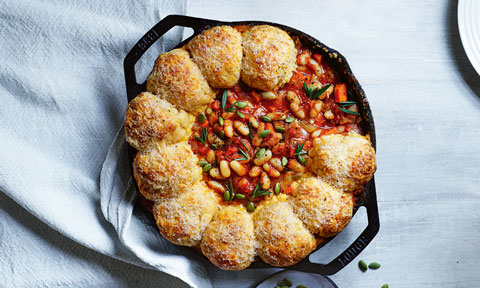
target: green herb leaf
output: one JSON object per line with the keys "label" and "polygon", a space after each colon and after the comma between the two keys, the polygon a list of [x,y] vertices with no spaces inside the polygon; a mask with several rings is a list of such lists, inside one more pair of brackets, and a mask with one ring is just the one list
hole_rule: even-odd
{"label": "green herb leaf", "polygon": [[224,90],[222,97],[222,110],[225,111],[227,100],[228,90]]}
{"label": "green herb leaf", "polygon": [[295,149],[293,156],[294,155],[300,155],[308,153],[304,151],[302,151],[305,143],[305,140],[302,144],[299,140],[297,143],[296,151]]}
{"label": "green herb leaf", "polygon": [[346,113],[356,115],[360,115],[359,113],[346,109],[339,107],[337,107],[337,108]]}
{"label": "green herb leaf", "polygon": [[[236,152],[239,154],[245,156],[240,160],[246,160],[250,159],[247,153],[240,148],[238,148],[239,152]],[[235,160],[239,160],[241,159],[237,159]],[[243,159],[244,158],[246,159]]]}
{"label": "green herb leaf", "polygon": [[232,180],[230,180],[229,185],[225,184],[223,184],[226,189],[225,193],[224,194],[224,199],[225,201],[232,200],[234,198],[235,194],[233,186]]}
{"label": "green herb leaf", "polygon": [[250,138],[254,138],[253,131],[253,124],[250,120],[248,124],[249,130],[249,136]]}
{"label": "green herb leaf", "polygon": [[208,131],[207,133],[207,128],[205,127],[203,128],[202,129],[201,137],[196,136],[195,138],[200,141],[206,146],[207,137]]}
{"label": "green herb leaf", "polygon": [[303,84],[305,91],[307,95],[308,96],[310,97],[311,96],[311,92],[310,87],[309,89],[305,82],[303,82]]}
{"label": "green herb leaf", "polygon": [[344,101],[342,102],[338,102],[337,105],[346,106],[350,106],[358,103],[355,101]]}
{"label": "green herb leaf", "polygon": [[232,112],[236,110],[237,110],[238,106],[237,108],[237,103],[241,102],[242,101],[237,101],[235,102],[230,106],[231,107],[225,110],[227,112]]}
{"label": "green herb leaf", "polygon": [[331,85],[332,84],[329,84],[319,89],[315,89],[315,90],[311,92],[311,96],[309,98],[312,100],[316,99],[321,96],[324,92],[328,90]]}
{"label": "green herb leaf", "polygon": [[267,195],[272,193],[272,192],[261,188],[262,183],[259,181],[254,189],[253,193],[252,198],[254,198]]}

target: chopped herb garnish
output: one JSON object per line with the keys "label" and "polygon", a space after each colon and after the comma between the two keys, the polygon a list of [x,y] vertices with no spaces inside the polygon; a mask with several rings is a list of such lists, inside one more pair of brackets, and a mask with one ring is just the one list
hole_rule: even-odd
{"label": "chopped herb garnish", "polygon": [[337,105],[346,106],[350,106],[358,103],[355,101],[345,101],[337,103]]}
{"label": "chopped herb garnish", "polygon": [[326,85],[319,89],[320,88],[311,89],[307,86],[305,82],[304,83],[304,88],[308,97],[312,100],[316,99],[319,97],[326,91],[330,88],[331,84]]}
{"label": "chopped herb garnish", "polygon": [[203,127],[205,128],[202,128],[202,130],[201,137],[197,136],[195,138],[200,141],[206,146],[207,137],[208,131],[207,133],[207,128]]}
{"label": "chopped herb garnish", "polygon": [[254,189],[252,198],[263,196],[273,193],[271,191],[267,190],[261,188],[262,183],[259,181]]}
{"label": "chopped herb garnish", "polygon": [[337,108],[346,113],[356,115],[360,115],[359,113],[346,109],[339,107],[337,107]]}
{"label": "chopped herb garnish", "polygon": [[305,141],[302,143],[299,141],[298,140],[296,149],[293,155],[297,155],[298,156],[303,154],[307,154],[307,152],[306,151],[302,151],[305,143]]}
{"label": "chopped herb garnish", "polygon": [[248,124],[249,130],[249,136],[250,138],[254,138],[253,131],[253,124],[250,120]]}
{"label": "chopped herb garnish", "polygon": [[249,149],[244,142],[240,140],[240,142],[245,148],[248,153]]}
{"label": "chopped herb garnish", "polygon": [[238,148],[239,152],[236,152],[239,154],[244,156],[240,158],[235,159],[239,161],[243,160],[247,160],[250,159],[247,153],[240,148]]}
{"label": "chopped herb garnish", "polygon": [[224,90],[222,97],[222,110],[225,111],[226,105],[227,100],[228,90]]}
{"label": "chopped herb garnish", "polygon": [[228,112],[232,112],[239,108],[238,103],[245,103],[241,101],[237,101],[233,103],[230,107],[231,108],[229,108],[224,111]]}
{"label": "chopped herb garnish", "polygon": [[224,184],[226,190],[224,194],[224,199],[225,201],[232,200],[235,196],[235,194],[232,181],[231,179],[229,185]]}

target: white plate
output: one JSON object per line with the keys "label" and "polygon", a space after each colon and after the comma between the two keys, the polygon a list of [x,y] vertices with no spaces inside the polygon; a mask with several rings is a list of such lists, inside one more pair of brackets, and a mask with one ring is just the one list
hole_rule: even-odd
{"label": "white plate", "polygon": [[480,76],[480,0],[459,0],[457,14],[459,31],[462,43],[465,50],[468,58],[475,69]]}

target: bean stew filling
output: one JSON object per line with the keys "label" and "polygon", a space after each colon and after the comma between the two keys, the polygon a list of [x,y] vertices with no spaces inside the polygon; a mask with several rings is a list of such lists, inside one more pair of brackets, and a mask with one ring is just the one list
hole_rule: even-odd
{"label": "bean stew filling", "polygon": [[242,83],[218,93],[217,98],[207,107],[205,111],[197,116],[189,142],[200,160],[198,164],[202,167],[204,179],[208,186],[221,195],[225,203],[243,203],[251,213],[256,205],[268,195],[284,193],[291,194],[292,190],[290,184],[309,171],[306,165],[309,159],[308,153],[314,139],[328,134],[346,134],[350,131],[362,132],[359,124],[362,120],[359,113],[357,103],[349,98],[346,84],[339,82],[339,77],[322,58],[321,54],[316,54],[303,47],[298,39],[294,39],[297,45],[297,68],[289,82],[276,92],[264,92],[251,88]]}

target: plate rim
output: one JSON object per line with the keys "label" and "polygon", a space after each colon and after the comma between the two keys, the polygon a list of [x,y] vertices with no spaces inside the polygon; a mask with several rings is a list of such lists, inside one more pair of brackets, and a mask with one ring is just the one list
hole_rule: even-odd
{"label": "plate rim", "polygon": [[[459,0],[457,10],[457,24],[463,48],[466,54],[469,61],[479,76],[480,74],[480,41],[475,42],[473,37],[476,27],[471,20],[475,18],[469,17],[471,13],[476,12],[480,12],[480,6],[478,1],[474,0]],[[468,9],[473,6],[477,9],[476,10]],[[478,53],[474,52],[478,50]],[[480,33],[480,31],[476,32]]]}

